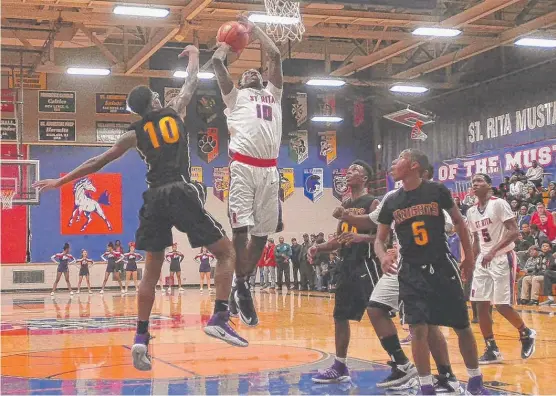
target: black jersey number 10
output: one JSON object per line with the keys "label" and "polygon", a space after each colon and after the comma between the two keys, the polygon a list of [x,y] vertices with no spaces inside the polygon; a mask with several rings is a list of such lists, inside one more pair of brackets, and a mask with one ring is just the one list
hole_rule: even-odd
{"label": "black jersey number 10", "polygon": [[156,128],[152,121],[147,122],[143,127],[144,131],[148,133],[151,143],[154,148],[160,147],[159,135],[162,136],[163,141],[168,144],[172,144],[176,143],[179,139],[179,128],[174,117],[166,116],[159,120],[156,126]]}

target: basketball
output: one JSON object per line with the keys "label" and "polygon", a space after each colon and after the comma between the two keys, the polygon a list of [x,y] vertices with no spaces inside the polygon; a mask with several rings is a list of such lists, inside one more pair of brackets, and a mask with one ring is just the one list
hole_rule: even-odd
{"label": "basketball", "polygon": [[249,41],[249,33],[247,28],[242,24],[238,22],[233,21],[223,24],[219,29],[217,35],[217,42],[224,42],[230,46],[234,52],[239,52],[244,49],[247,45]]}

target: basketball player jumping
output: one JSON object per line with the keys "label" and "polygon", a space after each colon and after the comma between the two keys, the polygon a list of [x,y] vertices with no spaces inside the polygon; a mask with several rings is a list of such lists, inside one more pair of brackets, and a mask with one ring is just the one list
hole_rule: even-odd
{"label": "basketball player jumping", "polygon": [[239,21],[246,26],[261,43],[268,56],[268,85],[264,88],[261,74],[256,70],[252,69],[243,73],[239,82],[239,89],[235,87],[224,62],[231,48],[228,44],[220,43],[212,58],[213,66],[226,108],[225,113],[230,134],[229,153],[232,161],[230,165],[229,216],[233,233],[233,243],[236,254],[235,278],[230,299],[230,309],[232,314],[239,309],[240,318],[246,325],[255,326],[259,323],[249,289],[248,278],[255,269],[264,249],[268,236],[283,229],[279,197],[280,178],[277,165],[282,132],[282,114],[281,103],[283,83],[281,57],[280,52],[271,39],[259,28],[242,16]]}
{"label": "basketball player jumping", "polygon": [[177,97],[172,100],[168,107],[162,107],[158,95],[146,86],[135,87],[129,94],[128,107],[143,118],[131,125],[129,131],[120,137],[113,147],[97,157],[91,158],[62,178],[39,181],[34,185],[42,190],[58,188],[71,181],[98,171],[134,147],[147,165],[147,191],[143,194],[144,204],[139,213],[140,224],[136,234],[136,249],[147,251],[145,268],[138,294],[138,317],[137,332],[132,350],[134,368],[141,370],[151,370],[152,364],[148,349],[150,337],[148,330],[149,318],[155,298],[155,287],[159,279],[164,259],[164,249],[172,244],[172,226],[187,234],[193,248],[207,246],[218,260],[216,271],[216,299],[214,312],[205,329],[205,333],[237,346],[247,346],[247,341],[240,337],[229,325],[229,314],[227,300],[231,287],[235,257],[233,246],[220,225],[203,207],[202,192],[198,185],[191,182],[188,140],[183,121],[187,106],[197,86],[199,65],[199,50],[190,44],[179,56],[189,56],[188,76]]}
{"label": "basketball player jumping", "polygon": [[478,361],[482,364],[490,364],[502,361],[502,356],[494,339],[491,316],[489,309],[491,304],[496,305],[497,311],[509,321],[519,332],[522,345],[521,355],[523,359],[531,358],[535,350],[536,330],[527,328],[521,316],[512,308],[514,275],[516,268],[516,257],[514,251],[514,242],[517,238],[519,233],[515,216],[508,202],[492,195],[492,180],[488,175],[479,173],[472,178],[472,188],[479,202],[467,211],[467,218],[469,229],[473,232],[474,238],[473,248],[477,258],[473,279],[470,299],[477,302],[477,306],[481,331],[486,343],[486,351]]}
{"label": "basketball player jumping", "polygon": [[[377,387],[402,390],[418,386],[418,382],[411,379],[418,375],[415,367],[409,360],[401,347],[397,331],[389,312],[399,311],[399,284],[397,275],[384,274],[375,286],[369,302],[368,314],[374,329],[384,349],[392,360],[389,364],[393,367],[390,375],[377,383]],[[435,380],[435,390],[440,393],[452,393],[460,391],[460,384],[453,372],[450,361],[446,339],[438,326],[429,326],[428,339],[429,348],[437,366],[438,374]],[[355,227],[370,227],[373,223],[379,225],[378,218],[385,201],[399,189],[395,189],[387,193],[377,208],[370,215],[354,215],[347,212],[341,213],[340,219]],[[423,180],[432,180],[434,168],[429,166],[421,175]],[[446,224],[452,224],[452,220],[447,212],[443,211]]]}
{"label": "basketball player jumping", "polygon": [[[332,366],[311,379],[317,383],[348,382],[350,377],[346,362],[348,348],[350,340],[350,320],[360,321],[366,309],[373,288],[380,276],[379,269],[372,258],[371,244],[374,240],[374,236],[370,233],[376,229],[373,223],[368,227],[356,228],[341,220],[338,225],[338,237],[311,247],[308,252],[311,262],[317,253],[330,252],[340,248],[339,253],[341,260],[337,270],[334,313],[336,358]],[[369,165],[362,161],[357,160],[353,162],[347,171],[346,178],[347,183],[351,190],[351,198],[342,204],[342,208],[337,211],[343,210],[356,214],[370,214],[379,203],[371,195],[367,193],[366,188],[372,174],[372,170]]]}
{"label": "basketball player jumping", "polygon": [[[459,236],[465,253],[465,258],[461,265],[464,276],[468,276],[473,268],[473,256],[468,230],[459,210],[454,204],[449,190],[442,184],[422,180],[420,175],[429,165],[427,156],[418,150],[410,149],[402,152],[392,165],[391,174],[395,181],[402,181],[402,188],[391,194],[385,201],[378,218],[379,224],[375,246],[375,250],[381,261],[383,272],[393,274],[398,273],[400,298],[403,302],[405,319],[412,329],[412,349],[414,361],[418,371],[422,394],[436,394],[430,366],[430,352],[428,340],[430,327],[439,326],[453,327],[458,337],[460,350],[470,377],[466,392],[473,394],[487,394],[479,367],[476,342],[470,326],[466,303],[457,264],[449,252],[445,232],[445,221],[442,209],[448,211]],[[401,257],[398,265],[393,256],[387,254],[385,246],[393,222],[399,240]]]}

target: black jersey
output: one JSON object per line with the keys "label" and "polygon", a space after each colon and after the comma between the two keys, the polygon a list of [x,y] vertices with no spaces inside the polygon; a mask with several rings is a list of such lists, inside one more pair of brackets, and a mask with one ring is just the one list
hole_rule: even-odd
{"label": "black jersey", "polygon": [[151,188],[174,182],[184,180],[190,183],[190,163],[188,139],[183,121],[173,108],[167,107],[160,110],[149,112],[145,117],[131,125],[129,129],[135,131],[137,139],[137,150],[143,160],[147,165],[147,183]]}
{"label": "black jersey", "polygon": [[451,193],[444,185],[435,182],[423,181],[419,187],[414,190],[406,191],[401,188],[387,197],[379,214],[378,222],[389,226],[394,222],[395,230],[400,246],[400,252],[403,262],[418,265],[432,263],[440,258],[445,258],[449,251],[445,231],[445,218],[442,210],[450,210],[454,205]]}
{"label": "black jersey", "polygon": [[[369,243],[358,243],[343,247],[340,249],[339,253],[344,262],[350,262],[363,263],[365,259],[369,258],[372,252],[371,247]],[[350,214],[357,215],[369,214],[374,197],[368,194],[365,194],[356,199],[350,199],[343,203],[342,205]],[[360,234],[368,234],[371,232],[371,228],[362,230],[350,225],[345,222],[341,222],[338,227],[338,234],[345,232],[352,232]]]}

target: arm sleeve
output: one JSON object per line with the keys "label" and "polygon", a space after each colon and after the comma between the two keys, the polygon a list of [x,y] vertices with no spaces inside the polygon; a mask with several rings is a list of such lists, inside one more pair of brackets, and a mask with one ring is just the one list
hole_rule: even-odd
{"label": "arm sleeve", "polygon": [[390,226],[394,220],[392,208],[391,210],[389,203],[391,199],[390,196],[389,198],[384,200],[378,216],[378,223]]}
{"label": "arm sleeve", "polygon": [[504,222],[513,218],[515,219],[515,216],[511,208],[510,204],[506,201],[502,199],[497,199],[496,202],[497,206],[496,207],[496,215]]}
{"label": "arm sleeve", "polygon": [[234,109],[237,100],[238,92],[237,88],[234,85],[234,88],[226,95],[225,96],[222,92],[222,97],[224,102],[226,106],[230,111]]}
{"label": "arm sleeve", "polygon": [[266,88],[272,95],[275,99],[277,102],[281,102],[283,90],[274,86],[269,80],[266,87]]}
{"label": "arm sleeve", "polygon": [[442,184],[438,184],[439,188],[439,203],[441,208],[446,210],[450,210],[454,205],[454,202],[450,190]]}

